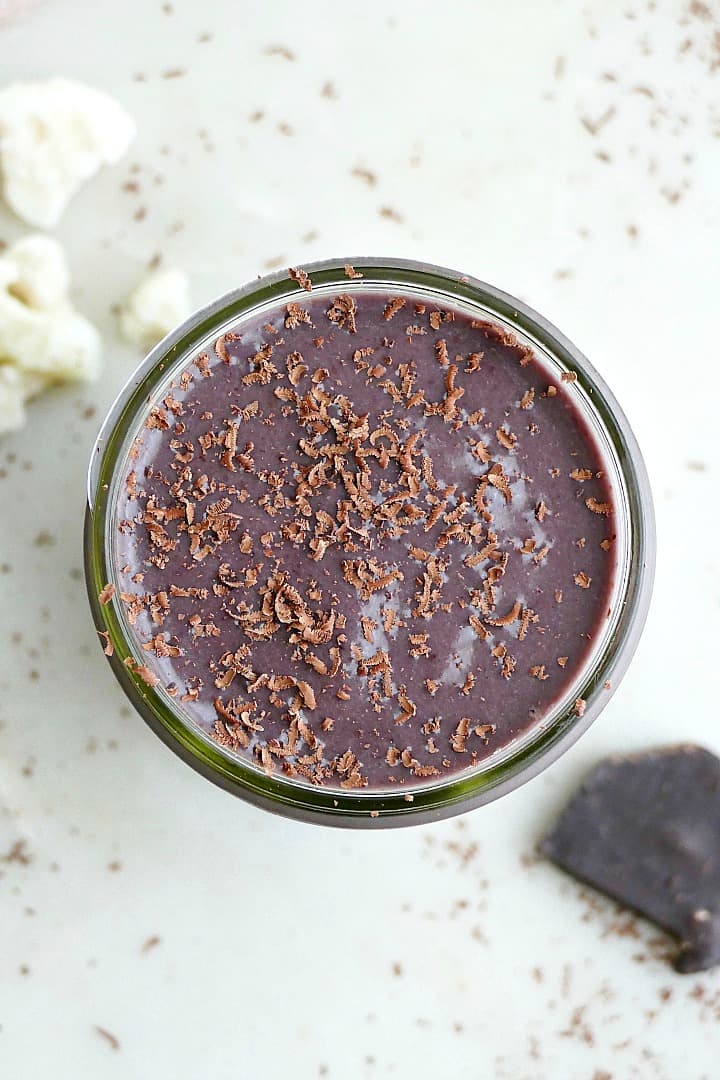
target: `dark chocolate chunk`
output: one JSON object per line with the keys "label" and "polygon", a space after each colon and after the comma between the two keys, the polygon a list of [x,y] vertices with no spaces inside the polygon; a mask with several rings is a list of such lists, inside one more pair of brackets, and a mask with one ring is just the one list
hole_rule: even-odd
{"label": "dark chocolate chunk", "polygon": [[720,964],[720,760],[709,751],[694,745],[680,745],[603,761],[591,771],[552,830],[541,841],[541,851],[565,870],[639,912],[681,940],[675,961],[676,970],[683,973],[698,971]]}

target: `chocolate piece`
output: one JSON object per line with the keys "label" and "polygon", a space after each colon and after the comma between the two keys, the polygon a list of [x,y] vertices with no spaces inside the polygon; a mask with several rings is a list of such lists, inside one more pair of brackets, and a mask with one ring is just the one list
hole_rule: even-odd
{"label": "chocolate piece", "polygon": [[675,968],[682,973],[701,971],[720,963],[720,759],[705,749],[691,745],[681,745],[603,761],[591,771],[552,830],[541,841],[541,852],[567,871],[639,912],[680,939]]}

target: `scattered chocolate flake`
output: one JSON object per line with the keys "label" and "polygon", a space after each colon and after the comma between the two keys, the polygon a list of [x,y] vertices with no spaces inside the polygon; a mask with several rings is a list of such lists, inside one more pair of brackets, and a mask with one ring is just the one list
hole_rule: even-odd
{"label": "scattered chocolate flake", "polygon": [[103,652],[109,657],[114,654],[114,647],[108,631],[97,631],[98,635],[105,641]]}
{"label": "scattered chocolate flake", "polygon": [[103,587],[98,596],[99,603],[102,605],[107,605],[113,598],[116,592],[116,585],[109,583]]}
{"label": "scattered chocolate flake", "polygon": [[408,720],[413,718],[417,712],[417,708],[414,702],[410,701],[402,688],[397,695],[398,702],[402,711],[395,719],[396,724],[403,724]]}
{"label": "scattered chocolate flake", "polygon": [[115,1035],[106,1029],[98,1025],[94,1025],[94,1030],[101,1038],[105,1040],[113,1051],[118,1051],[120,1048],[120,1041]]}
{"label": "scattered chocolate flake", "polygon": [[15,863],[20,865],[27,866],[32,863],[32,858],[27,851],[27,841],[23,839],[16,840],[7,853],[0,857],[0,861],[8,864]]}
{"label": "scattered chocolate flake", "polygon": [[149,668],[145,665],[136,665],[134,668],[135,674],[147,685],[151,688],[159,684],[160,680],[156,674]]}
{"label": "scattered chocolate flake", "polygon": [[561,380],[566,383],[573,383],[577,381],[577,373],[571,371],[561,373]]}
{"label": "scattered chocolate flake", "polygon": [[720,819],[720,760],[707,750],[687,744],[605,759],[591,771],[552,830],[542,840],[541,851],[567,871],[652,920],[679,939],[674,965],[681,974],[701,971],[720,964],[720,847],[716,825]]}
{"label": "scattered chocolate flake", "polygon": [[349,264],[345,264],[344,271],[346,277],[353,279],[359,279],[363,277],[363,274],[355,270],[353,266]]}
{"label": "scattered chocolate flake", "polygon": [[537,614],[531,609],[527,608],[523,608],[521,615],[521,619],[520,626],[518,630],[518,640],[522,641],[526,636],[531,625],[537,623],[539,618]]}
{"label": "scattered chocolate flake", "polygon": [[380,216],[397,223],[402,223],[404,220],[403,216],[396,210],[389,206],[381,206],[378,212]]}
{"label": "scattered chocolate flake", "polygon": [[592,579],[584,572],[580,571],[574,575],[574,583],[581,588],[585,589],[589,589]]}
{"label": "scattered chocolate flake", "polygon": [[55,546],[56,540],[54,536],[46,530],[41,530],[36,536],[33,541],[33,545],[37,547],[48,547]]}
{"label": "scattered chocolate flake", "polygon": [[383,312],[383,315],[386,321],[391,320],[395,314],[405,306],[406,300],[401,297],[394,297],[385,304]]}
{"label": "scattered chocolate flake", "polygon": [[377,182],[377,175],[372,171],[363,167],[356,167],[351,170],[351,175],[362,180],[371,187],[375,186]]}
{"label": "scattered chocolate flake", "polygon": [[531,666],[529,670],[530,676],[539,679],[537,680],[543,681],[547,680],[550,676],[546,673],[545,664]]}
{"label": "scattered chocolate flake", "polygon": [[310,684],[302,680],[297,680],[297,687],[301,697],[303,705],[310,710],[315,710],[317,706],[314,690]]}
{"label": "scattered chocolate flake", "polygon": [[586,704],[585,699],[579,698],[574,701],[574,711],[577,717],[582,717],[586,710]]}
{"label": "scattered chocolate flake", "polygon": [[581,482],[592,479],[593,475],[592,470],[583,468],[574,468],[569,474],[572,479]]}
{"label": "scattered chocolate flake", "polygon": [[615,106],[609,106],[601,115],[598,119],[593,121],[586,117],[580,117],[581,123],[591,136],[596,136],[605,125],[615,116],[616,110]]}
{"label": "scattered chocolate flake", "polygon": [[303,290],[310,292],[312,289],[312,284],[311,279],[304,269],[292,267],[288,269],[288,276],[297,283]]}
{"label": "scattered chocolate flake", "polygon": [[486,475],[488,482],[502,493],[506,502],[512,502],[512,494],[507,476],[503,472],[502,466],[499,463],[492,466]]}
{"label": "scattered chocolate flake", "polygon": [[288,303],[286,306],[286,312],[284,320],[284,327],[291,330],[303,324],[311,325],[311,320],[309,312],[296,303]]}
{"label": "scattered chocolate flake", "polygon": [[296,56],[287,46],[281,45],[268,46],[264,51],[266,56],[275,56],[283,58],[287,61],[292,62],[296,60]]}
{"label": "scattered chocolate flake", "polygon": [[612,507],[610,503],[599,501],[593,497],[589,497],[585,501],[586,506],[593,512],[600,515],[609,516],[612,512]]}
{"label": "scattered chocolate flake", "polygon": [[506,449],[510,451],[514,450],[517,442],[517,436],[505,428],[498,428],[496,431],[496,437],[498,442]]}
{"label": "scattered chocolate flake", "polygon": [[356,333],[357,329],[356,322],[356,316],[357,306],[354,298],[347,294],[340,294],[332,303],[326,312],[327,318],[341,328],[347,329],[349,333]]}
{"label": "scattered chocolate flake", "polygon": [[515,622],[520,618],[522,610],[522,604],[518,599],[513,606],[504,616],[490,619],[487,620],[490,625],[494,626],[505,627],[510,625]]}
{"label": "scattered chocolate flake", "polygon": [[141,953],[146,953],[157,947],[161,942],[161,938],[157,935],[153,935],[146,939],[141,948]]}

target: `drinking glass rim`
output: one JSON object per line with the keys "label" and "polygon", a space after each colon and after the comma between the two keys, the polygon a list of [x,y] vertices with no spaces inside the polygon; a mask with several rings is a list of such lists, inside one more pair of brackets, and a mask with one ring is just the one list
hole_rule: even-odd
{"label": "drinking glass rim", "polygon": [[[521,335],[562,371],[575,371],[586,417],[606,436],[604,451],[612,454],[624,504],[623,586],[612,626],[581,672],[571,694],[587,703],[581,716],[567,700],[517,741],[500,748],[497,754],[463,771],[406,791],[324,788],[265,771],[251,762],[230,755],[189,720],[162,688],[149,687],[124,661],[129,658],[138,664],[124,617],[114,602],[101,606],[97,594],[114,575],[108,563],[108,531],[126,446],[148,406],[148,399],[178,364],[197,352],[203,342],[264,305],[277,306],[301,296],[297,282],[283,271],[257,279],[216,299],[193,314],[155,346],[130,377],[107,412],[89,461],[85,538],[85,565],[88,594],[95,625],[113,644],[112,666],[127,696],[158,736],[207,779],[255,804],[288,816],[340,826],[394,826],[438,819],[496,799],[533,777],[563,753],[593,722],[624,673],[637,644],[648,609],[654,572],[655,536],[651,492],[641,452],[624,413],[607,385],[584,355],[548,320],[514,297],[478,279],[433,265],[409,260],[359,257],[305,264],[315,292],[339,289],[351,293],[370,287],[400,288],[472,308]],[[362,272],[362,278],[346,276],[347,264]]]}

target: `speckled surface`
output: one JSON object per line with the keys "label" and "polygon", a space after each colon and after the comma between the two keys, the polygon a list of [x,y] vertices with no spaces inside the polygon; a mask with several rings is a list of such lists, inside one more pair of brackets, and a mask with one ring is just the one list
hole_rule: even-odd
{"label": "speckled surface", "polygon": [[[56,233],[68,248],[79,307],[101,325],[107,340],[106,374],[93,390],[54,392],[31,407],[31,427],[0,444],[0,1067],[7,1077],[188,1078],[430,1077],[452,1073],[461,1080],[625,1079],[694,1080],[715,1075],[720,972],[681,978],[663,962],[664,938],[531,857],[533,846],[582,773],[604,753],[689,738],[720,751],[713,683],[720,597],[716,550],[718,454],[713,396],[720,146],[713,34],[719,27],[700,5],[543,2],[516,7],[453,2],[439,12],[399,1],[369,10],[276,2],[269,14],[225,2],[104,5],[46,0],[0,28],[0,68],[4,79],[62,74],[86,79],[115,94],[139,120],[140,135],[128,158],[77,196]],[[140,357],[118,340],[113,312],[155,254],[189,271],[197,304],[273,266],[367,251],[452,265],[514,292],[550,317],[588,354],[625,406],[645,453],[658,504],[658,581],[648,626],[630,673],[595,727],[539,780],[462,820],[398,832],[344,835],[265,816],[204,783],[170,754],[128,709],[95,641],[80,577],[85,464],[101,414]],[[0,238],[11,241],[25,230],[2,210]]]}

